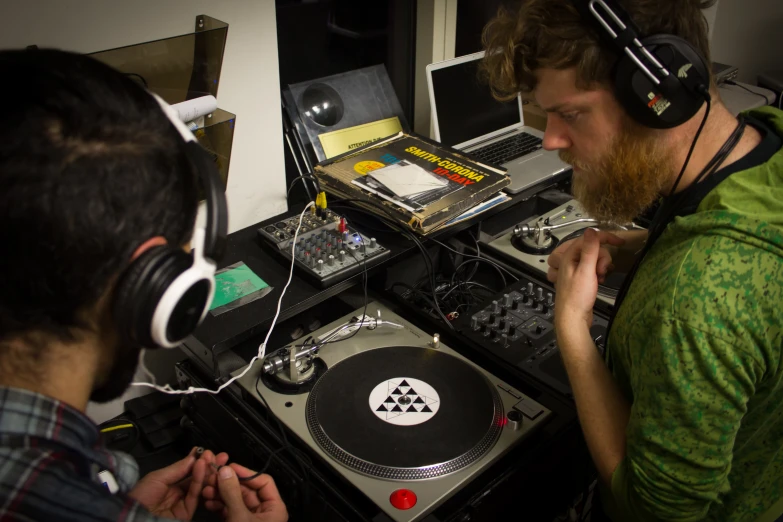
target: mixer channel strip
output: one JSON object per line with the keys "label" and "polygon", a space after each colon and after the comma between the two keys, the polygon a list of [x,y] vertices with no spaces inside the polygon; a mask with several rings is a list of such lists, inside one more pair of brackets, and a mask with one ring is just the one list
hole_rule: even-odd
{"label": "mixer channel strip", "polygon": [[[492,299],[487,306],[470,316],[459,318],[457,327],[473,344],[501,359],[518,371],[542,381],[567,396],[572,396],[567,375],[562,363],[556,338],[554,323],[555,303],[555,292],[531,281],[522,279],[506,288],[502,293]],[[608,322],[595,314],[590,332],[599,351],[603,352]]]}
{"label": "mixer channel strip", "polygon": [[349,227],[343,218],[329,210],[320,211],[314,215],[304,217],[295,248],[293,242],[294,234],[299,223],[299,216],[295,216],[272,225],[267,225],[257,230],[261,238],[277,247],[280,254],[290,261],[292,249],[295,253],[295,265],[323,287],[335,284],[376,264],[390,254],[389,250],[378,243],[375,238],[366,236],[358,231]]}

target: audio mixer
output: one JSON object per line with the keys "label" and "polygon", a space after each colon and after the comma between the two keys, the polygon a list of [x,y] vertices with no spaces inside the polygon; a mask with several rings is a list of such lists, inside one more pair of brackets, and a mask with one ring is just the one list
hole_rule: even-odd
{"label": "audio mixer", "polygon": [[345,219],[338,214],[327,209],[317,209],[316,214],[305,214],[295,247],[293,241],[296,230],[299,225],[299,215],[294,216],[273,224],[264,226],[258,229],[259,236],[265,241],[273,245],[278,252],[290,262],[292,249],[295,253],[295,263],[297,267],[325,288],[376,264],[389,255],[389,250],[378,243],[376,239],[365,235],[348,225]]}
{"label": "audio mixer", "polygon": [[[567,396],[572,396],[568,378],[559,353],[554,327],[555,290],[524,278],[508,287],[501,293],[491,299],[485,307],[470,316],[464,315],[458,319],[457,327],[470,341],[519,370],[547,384]],[[598,349],[603,353],[608,322],[594,313],[593,324],[590,331]]]}

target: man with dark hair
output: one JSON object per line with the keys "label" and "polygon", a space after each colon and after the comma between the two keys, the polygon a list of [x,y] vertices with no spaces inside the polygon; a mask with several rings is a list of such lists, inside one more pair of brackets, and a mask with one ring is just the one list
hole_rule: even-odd
{"label": "man with dark hair", "polygon": [[[116,282],[129,263],[153,246],[168,244],[186,247],[193,230],[198,202],[195,172],[183,149],[183,141],[151,95],[125,76],[90,58],[60,51],[34,50],[30,51],[0,51],[0,69],[3,73],[0,97],[7,102],[0,125],[0,411],[0,518],[6,520],[159,520],[163,518],[190,520],[205,490],[208,508],[225,511],[230,520],[286,521],[287,513],[271,478],[265,475],[240,487],[236,474],[248,471],[236,465],[225,466],[228,455],[192,452],[188,457],[137,482],[138,468],[130,456],[102,448],[97,427],[83,414],[89,400],[108,401],[119,397],[129,386],[142,348],[118,334],[112,307]],[[210,470],[221,465],[220,479]]]}
{"label": "man with dark hair", "polygon": [[[485,73],[498,98],[509,98],[520,92],[532,94],[549,116],[543,144],[573,165],[573,193],[595,218],[624,224],[663,198],[652,234],[586,231],[583,238],[564,243],[550,257],[550,280],[557,283],[556,332],[586,441],[601,481],[601,504],[614,521],[680,520],[773,521],[783,513],[783,184],[783,113],[770,107],[751,112],[739,120],[720,103],[716,85],[704,85],[711,96],[690,119],[670,129],[656,129],[640,124],[624,107],[612,75],[621,53],[606,41],[596,20],[588,20],[577,0],[526,0],[515,13],[504,10],[485,28]],[[701,10],[711,3],[697,0],[618,0],[644,37],[667,32],[685,40],[709,62],[707,27]],[[638,254],[632,281],[615,315],[608,337],[605,362],[595,347],[589,332],[598,285],[616,263],[619,270],[623,251]],[[735,143],[728,154],[718,153],[726,143]],[[688,70],[674,72],[684,79]]]}

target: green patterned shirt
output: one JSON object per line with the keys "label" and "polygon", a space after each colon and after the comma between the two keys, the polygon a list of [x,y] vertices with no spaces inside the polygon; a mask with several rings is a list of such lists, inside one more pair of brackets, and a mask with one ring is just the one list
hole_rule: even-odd
{"label": "green patterned shirt", "polygon": [[[614,520],[635,522],[648,520],[744,522],[775,519],[783,510],[783,400],[783,149],[766,153],[769,160],[733,174],[705,196],[695,213],[674,219],[644,259],[613,324],[606,361],[632,407],[626,438],[626,456],[612,477],[610,504],[606,509]],[[750,114],[773,130],[772,135],[783,136],[783,112],[768,107]],[[768,139],[746,157],[756,153]]]}

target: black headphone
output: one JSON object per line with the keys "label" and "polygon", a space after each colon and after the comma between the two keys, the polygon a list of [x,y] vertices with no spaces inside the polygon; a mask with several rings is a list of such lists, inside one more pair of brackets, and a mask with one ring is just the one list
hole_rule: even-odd
{"label": "black headphone", "polygon": [[185,141],[183,149],[198,173],[198,179],[205,193],[207,218],[205,226],[195,228],[191,253],[187,253],[178,245],[163,245],[150,248],[131,263],[119,278],[113,304],[114,316],[120,335],[147,348],[163,347],[170,348],[177,346],[196,329],[205,317],[214,296],[216,266],[225,251],[228,222],[226,198],[218,171],[208,152],[199,145],[195,137],[180,119],[175,111],[158,96],[153,94],[169,120]]}
{"label": "black headphone", "polygon": [[709,96],[710,75],[708,65],[697,49],[684,39],[670,34],[663,34],[641,37],[637,28],[628,14],[620,5],[609,0],[573,0],[576,7],[584,19],[593,21],[601,32],[620,55],[613,72],[613,83],[615,95],[628,114],[641,125],[657,129],[669,129],[685,123],[697,113]]}

